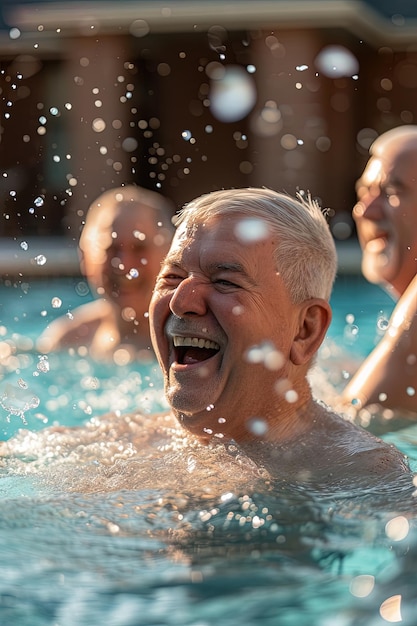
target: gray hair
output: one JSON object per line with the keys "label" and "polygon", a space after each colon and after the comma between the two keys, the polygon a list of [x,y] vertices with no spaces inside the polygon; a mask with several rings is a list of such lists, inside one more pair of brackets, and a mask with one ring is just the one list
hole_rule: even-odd
{"label": "gray hair", "polygon": [[336,274],[337,260],[335,244],[324,215],[318,204],[309,197],[305,198],[300,194],[297,199],[283,193],[279,193],[267,188],[242,188],[221,190],[206,194],[185,205],[173,220],[176,226],[182,223],[199,223],[212,217],[234,214],[239,214],[245,217],[263,219],[270,229],[270,233],[277,236],[278,244],[274,255],[276,266],[294,303],[299,303],[314,296],[329,300]]}

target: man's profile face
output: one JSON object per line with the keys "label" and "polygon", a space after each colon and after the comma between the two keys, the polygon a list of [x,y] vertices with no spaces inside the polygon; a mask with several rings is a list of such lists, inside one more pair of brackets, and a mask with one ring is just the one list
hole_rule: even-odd
{"label": "man's profile face", "polygon": [[198,434],[232,433],[250,428],[247,421],[267,415],[280,402],[289,385],[290,353],[292,339],[298,326],[297,306],[292,303],[275,266],[273,255],[277,242],[263,223],[259,238],[246,240],[242,235],[245,217],[237,215],[215,218],[193,225],[182,224],[178,229],[157,281],[150,308],[151,331],[153,344],[164,374],[166,395],[176,415]]}
{"label": "man's profile face", "polygon": [[417,241],[417,149],[405,151],[398,142],[391,142],[381,147],[376,155],[371,157],[357,185],[358,202],[354,208],[353,214],[357,227],[359,240],[363,251],[362,268],[363,273],[369,282],[392,285],[397,293],[402,293],[416,273]]}

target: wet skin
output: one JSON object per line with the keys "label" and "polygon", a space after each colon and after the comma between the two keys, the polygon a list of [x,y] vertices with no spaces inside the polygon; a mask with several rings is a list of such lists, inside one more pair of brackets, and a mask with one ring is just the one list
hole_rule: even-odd
{"label": "wet skin", "polygon": [[112,235],[110,244],[104,251],[102,262],[95,265],[94,270],[94,282],[105,291],[99,295],[105,295],[122,311],[126,308],[132,308],[137,319],[141,319],[147,312],[156,276],[160,269],[161,260],[168,248],[170,236],[158,226],[154,210],[143,205],[140,212],[121,211],[116,214],[111,227]]}
{"label": "wet skin", "polygon": [[396,141],[388,144],[369,160],[364,172],[357,184],[358,202],[354,208],[353,214],[357,227],[360,244],[363,251],[362,270],[365,276],[370,282],[389,285],[397,297],[403,293],[416,273],[417,243],[417,157],[415,141],[413,147],[399,151],[401,144]]}
{"label": "wet skin", "polygon": [[[299,347],[302,337],[307,304],[293,304],[273,261],[273,253],[277,243],[269,234],[262,240],[243,244],[234,233],[239,216],[229,218],[211,219],[193,229],[183,224],[178,229],[157,281],[150,307],[151,331],[153,345],[164,374],[166,395],[174,413],[188,429],[200,436],[218,434],[240,439],[249,437],[249,423],[252,418],[260,418],[271,424],[278,419],[282,421],[310,400],[310,392],[305,380],[307,361],[313,356],[308,350],[304,353]],[[248,357],[249,350],[266,342],[272,346],[268,363],[252,363]],[[296,389],[289,403],[282,398],[290,389]],[[182,346],[186,337],[186,343],[199,343],[203,348]]]}

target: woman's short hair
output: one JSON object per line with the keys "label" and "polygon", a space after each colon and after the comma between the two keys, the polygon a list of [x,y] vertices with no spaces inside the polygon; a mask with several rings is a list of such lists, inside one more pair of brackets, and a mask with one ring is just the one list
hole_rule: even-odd
{"label": "woman's short hair", "polygon": [[308,196],[299,195],[297,199],[286,194],[277,192],[267,188],[237,188],[216,191],[203,195],[184,206],[174,219],[175,226],[185,222],[200,223],[212,217],[224,215],[239,214],[252,220],[261,220],[267,225],[269,234],[276,235],[278,242],[274,255],[277,268],[294,303],[298,303],[313,297],[318,297],[329,300],[336,274],[337,258],[335,244],[325,217],[319,205]]}

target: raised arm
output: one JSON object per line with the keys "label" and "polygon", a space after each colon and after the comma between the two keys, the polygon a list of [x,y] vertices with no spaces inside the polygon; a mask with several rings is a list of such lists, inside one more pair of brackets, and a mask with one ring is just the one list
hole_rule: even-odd
{"label": "raised arm", "polygon": [[415,276],[393,311],[387,331],[377,346],[365,360],[346,387],[343,393],[343,402],[348,403],[354,402],[359,408],[379,402],[382,406],[396,410],[414,413],[417,420],[417,276]]}

